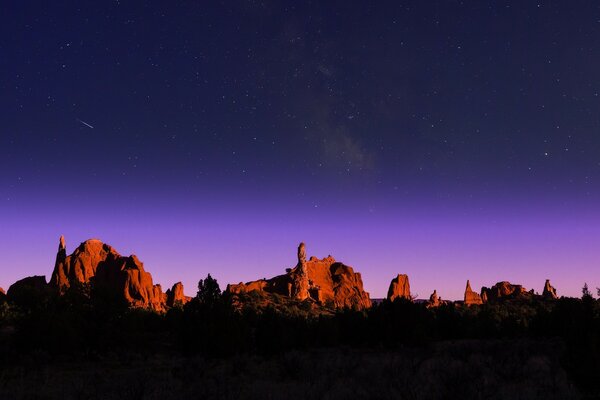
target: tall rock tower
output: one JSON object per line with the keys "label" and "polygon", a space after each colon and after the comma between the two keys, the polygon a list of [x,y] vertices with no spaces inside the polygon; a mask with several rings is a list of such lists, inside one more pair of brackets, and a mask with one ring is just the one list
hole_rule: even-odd
{"label": "tall rock tower", "polygon": [[483,304],[483,302],[482,297],[471,289],[470,281],[468,280],[467,280],[464,297],[464,304],[467,305],[478,305]]}
{"label": "tall rock tower", "polygon": [[309,283],[308,272],[306,262],[306,254],[305,245],[302,241],[298,247],[298,263],[294,271],[292,278],[292,297],[299,300],[304,300],[310,296],[309,291]]}

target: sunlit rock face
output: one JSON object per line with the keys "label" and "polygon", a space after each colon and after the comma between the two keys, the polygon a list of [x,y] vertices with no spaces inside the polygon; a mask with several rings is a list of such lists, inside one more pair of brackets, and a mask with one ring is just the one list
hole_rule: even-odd
{"label": "sunlit rock face", "polygon": [[550,280],[546,279],[542,295],[545,298],[550,299],[554,299],[558,298],[557,292],[555,288],[550,284]]}
{"label": "sunlit rock face", "polygon": [[467,281],[464,297],[464,304],[467,305],[479,305],[483,303],[482,297],[471,289],[470,281],[468,279]]}
{"label": "sunlit rock face", "polygon": [[171,289],[167,289],[166,294],[165,292],[166,298],[166,305],[169,307],[173,307],[177,305],[184,305],[192,299],[189,297],[184,295],[184,288],[182,282],[176,282]]}
{"label": "sunlit rock face", "polygon": [[310,300],[332,308],[339,308],[366,309],[372,305],[368,293],[364,291],[362,279],[360,273],[356,272],[349,266],[337,261],[331,256],[320,259],[313,257],[307,260],[305,246],[302,242],[298,249],[298,261],[296,267],[288,269],[287,273],[276,277],[243,283],[228,285],[226,292],[233,294],[246,293],[254,291],[277,294],[298,300]]}
{"label": "sunlit rock face", "polygon": [[56,287],[62,294],[74,283],[85,283],[89,282],[91,278],[95,276],[98,266],[102,263],[119,259],[121,256],[110,246],[96,239],[91,239],[82,243],[71,255],[67,256],[65,239],[61,235],[55,266],[50,281],[50,285]]}
{"label": "sunlit rock face", "polygon": [[81,243],[71,255],[66,256],[66,244],[63,236],[61,236],[54,270],[50,282],[50,286],[63,293],[76,283],[87,283],[93,280],[95,285],[108,291],[127,302],[130,306],[148,308],[159,311],[164,310],[166,303],[166,297],[162,292],[160,285],[154,285],[151,274],[145,271],[142,262],[134,255],[126,257],[120,255],[114,248],[96,239],[91,239]]}
{"label": "sunlit rock face", "polygon": [[484,297],[486,302],[494,302],[508,299],[525,298],[535,295],[533,291],[534,290],[528,291],[521,285],[516,284],[512,284],[507,281],[503,281],[497,283],[490,288],[483,287],[481,291],[482,297]]}
{"label": "sunlit rock face", "polygon": [[391,301],[395,300],[397,298],[403,298],[408,300],[412,300],[410,292],[410,288],[409,279],[406,274],[398,274],[391,282],[388,290],[387,299]]}

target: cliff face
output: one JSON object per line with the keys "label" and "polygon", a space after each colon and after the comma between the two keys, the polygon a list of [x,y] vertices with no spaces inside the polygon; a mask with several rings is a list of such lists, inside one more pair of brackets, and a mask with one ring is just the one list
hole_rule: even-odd
{"label": "cliff face", "polygon": [[[96,239],[91,239],[84,242],[70,255],[66,256],[66,244],[63,236],[61,236],[54,270],[49,285],[62,294],[74,283],[87,283],[93,280],[94,284],[109,291],[120,298],[124,299],[130,306],[148,308],[159,311],[164,310],[167,302],[167,296],[162,291],[160,285],[154,285],[151,274],[145,271],[143,264],[135,255],[125,257],[120,255],[114,248]],[[178,296],[183,296],[183,287],[178,289]]]}
{"label": "cliff face", "polygon": [[267,279],[243,283],[228,285],[226,292],[233,294],[246,293],[254,291],[277,294],[301,301],[309,299],[322,305],[334,308],[345,308],[364,309],[372,306],[368,293],[364,291],[360,273],[354,272],[353,268],[337,261],[331,256],[321,259],[313,257],[306,261],[305,245],[301,243],[298,249],[298,264],[293,268],[288,270],[286,274]]}
{"label": "cliff face", "polygon": [[476,305],[483,304],[483,302],[482,297],[471,289],[470,282],[468,279],[467,282],[464,297],[464,304],[467,305]]}
{"label": "cliff face", "polygon": [[407,275],[403,274],[398,274],[391,282],[388,290],[387,299],[391,301],[395,300],[397,298],[403,298],[408,300],[412,300],[410,292],[410,288],[409,279]]}

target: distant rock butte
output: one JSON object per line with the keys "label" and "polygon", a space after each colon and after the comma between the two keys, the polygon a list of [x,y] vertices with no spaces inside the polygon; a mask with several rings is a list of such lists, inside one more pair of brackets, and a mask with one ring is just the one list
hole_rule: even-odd
{"label": "distant rock butte", "polygon": [[470,282],[468,279],[467,282],[464,297],[464,304],[467,305],[479,305],[483,303],[482,297],[471,289]]}
{"label": "distant rock butte", "polygon": [[440,306],[442,304],[441,300],[438,295],[436,290],[434,290],[430,297],[428,302],[427,305],[428,308],[432,308]]}
{"label": "distant rock butte", "polygon": [[[163,293],[160,285],[154,285],[151,274],[145,271],[142,262],[134,255],[126,257],[119,254],[114,248],[96,239],[91,239],[82,243],[71,255],[67,256],[65,238],[61,236],[54,270],[49,284],[62,294],[72,285],[76,283],[87,283],[93,280],[95,285],[109,290],[126,301],[130,306],[148,308],[158,311],[163,311],[168,301],[168,295]],[[183,295],[183,286],[179,283],[178,287],[171,290],[177,293],[173,295],[174,301],[185,299]]]}
{"label": "distant rock butte", "polygon": [[534,290],[528,291],[521,285],[516,284],[512,284],[507,281],[503,281],[497,283],[490,288],[482,287],[481,292],[481,297],[485,299],[485,302],[493,302],[506,299],[510,299],[530,297],[534,295]]}
{"label": "distant rock butte", "polygon": [[410,290],[409,277],[405,274],[398,274],[397,277],[392,280],[389,287],[387,297],[388,300],[393,301],[397,298],[403,298],[408,300],[412,300]]}
{"label": "distant rock butte", "polygon": [[550,280],[546,279],[542,295],[545,298],[551,299],[555,299],[558,298],[556,290],[552,285],[551,287]]}
{"label": "distant rock butte", "polygon": [[183,285],[181,282],[176,282],[171,289],[167,289],[166,294],[165,292],[166,298],[166,305],[169,307],[173,307],[177,305],[183,305],[190,301],[192,297],[184,296]]}
{"label": "distant rock butte", "polygon": [[277,276],[270,279],[264,279],[245,283],[231,284],[227,286],[226,292],[232,294],[248,293],[254,291],[277,294],[301,301],[308,299],[327,307],[336,308],[366,309],[372,305],[368,293],[364,291],[360,273],[354,272],[353,268],[335,260],[332,256],[320,259],[313,256],[307,262],[305,246],[302,242],[297,249],[298,261],[295,267],[287,270],[286,274]]}

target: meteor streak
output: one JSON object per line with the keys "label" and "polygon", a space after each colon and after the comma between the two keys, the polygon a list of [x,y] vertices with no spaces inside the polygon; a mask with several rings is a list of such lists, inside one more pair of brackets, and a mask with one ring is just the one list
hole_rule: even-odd
{"label": "meteor streak", "polygon": [[79,122],[92,129],[94,129],[94,127],[84,121],[83,121],[79,119],[77,119]]}

